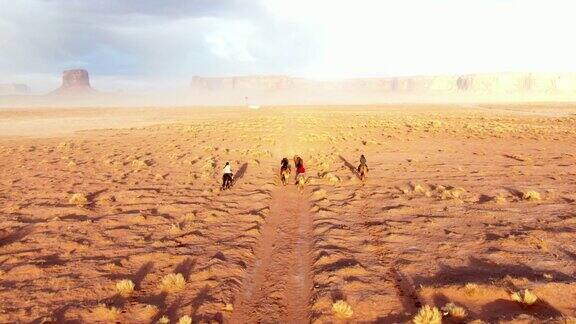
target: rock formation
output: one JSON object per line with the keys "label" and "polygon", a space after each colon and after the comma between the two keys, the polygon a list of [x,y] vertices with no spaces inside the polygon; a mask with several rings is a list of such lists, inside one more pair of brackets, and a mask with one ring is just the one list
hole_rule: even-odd
{"label": "rock formation", "polygon": [[74,69],[72,70],[67,70],[63,72],[62,81],[62,86],[58,89],[52,92],[52,94],[63,95],[78,95],[87,94],[95,92],[95,90],[91,88],[90,83],[88,71],[81,69]]}
{"label": "rock formation", "polygon": [[283,76],[253,76],[215,77],[194,77],[191,86],[196,94],[203,94],[198,98],[217,99],[225,97],[231,100],[236,98],[236,103],[241,103],[241,98],[256,98],[260,102],[273,102],[282,103],[283,99],[294,99],[328,103],[343,99],[342,103],[357,102],[388,102],[400,101],[407,102],[444,101],[448,102],[463,101],[487,102],[498,101],[537,101],[576,100],[576,74],[514,73],[494,73],[488,74],[448,75],[440,76],[419,76],[376,78],[362,78],[326,81],[321,81]]}
{"label": "rock formation", "polygon": [[31,91],[29,86],[25,84],[17,84],[11,83],[13,84],[0,84],[0,95],[25,95],[30,94]]}

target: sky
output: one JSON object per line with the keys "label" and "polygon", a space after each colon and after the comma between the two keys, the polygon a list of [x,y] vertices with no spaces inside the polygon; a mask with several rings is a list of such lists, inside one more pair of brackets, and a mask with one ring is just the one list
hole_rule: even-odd
{"label": "sky", "polygon": [[220,76],[258,74],[279,74],[324,79],[362,77],[502,72],[576,72],[576,21],[573,17],[576,4],[571,0],[263,0],[0,0],[0,83],[28,83],[35,92],[48,91],[59,85],[62,70],[74,68],[83,68],[89,70],[94,87],[104,90],[118,90],[186,88],[193,76]]}

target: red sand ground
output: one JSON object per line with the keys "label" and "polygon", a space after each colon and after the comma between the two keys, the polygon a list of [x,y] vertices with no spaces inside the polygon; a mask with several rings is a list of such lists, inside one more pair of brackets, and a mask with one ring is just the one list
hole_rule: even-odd
{"label": "red sand ground", "polygon": [[[576,168],[576,110],[571,107],[511,106],[507,107],[365,107],[277,108],[252,111],[233,109],[45,110],[0,110],[1,125],[38,125],[34,127],[3,127],[0,148],[0,323],[154,323],[164,316],[175,322],[186,314],[196,322],[264,323],[345,322],[333,316],[332,303],[344,299],[354,311],[348,322],[409,322],[422,304],[440,308],[452,301],[468,310],[466,321],[479,320],[489,323],[550,323],[576,314]],[[303,156],[310,180],[302,195],[292,186],[280,186],[277,174],[281,157]],[[237,181],[231,191],[219,191],[220,171],[226,161],[232,161]],[[165,292],[158,287],[163,276],[180,272],[186,280],[184,290]],[[510,299],[510,293],[527,287],[540,298],[536,304],[525,308]],[[362,153],[367,156],[370,171],[366,183],[359,181],[354,170]],[[114,284],[121,279],[131,279],[136,287],[132,296],[119,297]],[[74,193],[84,193],[89,202],[85,207],[68,202]],[[523,195],[531,189],[540,193],[540,200],[525,200]],[[463,287],[468,283],[478,284],[478,291],[469,295]],[[462,322],[445,316],[445,323]],[[87,128],[100,129],[72,133]]]}

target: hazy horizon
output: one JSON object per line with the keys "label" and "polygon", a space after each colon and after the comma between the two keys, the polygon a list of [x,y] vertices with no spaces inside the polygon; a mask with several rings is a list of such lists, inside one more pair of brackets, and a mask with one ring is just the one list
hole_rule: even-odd
{"label": "hazy horizon", "polygon": [[576,48],[570,41],[576,22],[570,17],[574,4],[569,1],[506,0],[462,1],[451,0],[363,1],[345,1],[217,0],[182,1],[178,0],[73,1],[55,0],[0,0],[0,83],[24,83],[30,85],[34,93],[48,92],[59,86],[62,70],[80,67],[88,70],[95,88],[104,91],[128,91],[185,89],[194,75],[213,76],[277,74],[317,79],[509,72],[576,72]]}

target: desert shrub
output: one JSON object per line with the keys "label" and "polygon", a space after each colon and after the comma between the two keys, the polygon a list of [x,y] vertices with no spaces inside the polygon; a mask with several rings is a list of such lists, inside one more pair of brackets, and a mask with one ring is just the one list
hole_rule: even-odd
{"label": "desert shrub", "polygon": [[537,201],[541,200],[541,196],[540,193],[534,190],[529,190],[525,192],[524,192],[522,197],[524,200],[533,201]]}
{"label": "desert shrub", "polygon": [[342,300],[338,300],[332,304],[332,309],[336,317],[342,319],[347,319],[353,316],[353,311],[350,305],[344,301]]}
{"label": "desert shrub", "polygon": [[448,189],[441,192],[441,196],[440,196],[442,200],[457,199],[461,199],[466,191],[462,188],[451,188],[453,189]]}
{"label": "desert shrub", "polygon": [[331,173],[327,173],[322,177],[326,180],[331,184],[333,185],[338,183],[342,180],[339,177]]}
{"label": "desert shrub", "polygon": [[503,195],[499,194],[497,195],[492,199],[495,203],[502,204],[506,203],[506,199]]}
{"label": "desert shrub", "polygon": [[134,159],[131,164],[132,164],[132,167],[137,171],[139,171],[143,169],[148,165],[146,161],[138,160],[139,159]]}
{"label": "desert shrub", "polygon": [[234,310],[233,304],[229,303],[227,303],[222,307],[222,311],[231,312]]}
{"label": "desert shrub", "polygon": [[317,201],[324,199],[327,197],[327,192],[323,189],[320,189],[316,190],[312,193],[311,198],[312,200]]}
{"label": "desert shrub", "polygon": [[442,315],[438,308],[434,307],[430,307],[429,305],[426,305],[421,308],[415,316],[412,321],[415,324],[441,324],[442,320]]}
{"label": "desert shrub", "polygon": [[465,293],[469,296],[474,296],[478,294],[480,290],[479,286],[477,284],[471,283],[467,283],[464,287]]}
{"label": "desert shrub", "polygon": [[144,318],[150,319],[157,315],[159,311],[158,307],[154,305],[148,304],[149,305],[145,305],[140,315]]}
{"label": "desert shrub", "polygon": [[413,189],[414,193],[421,194],[426,194],[428,191],[423,185],[419,184],[415,184],[414,186],[413,184]]}
{"label": "desert shrub", "polygon": [[172,273],[167,275],[162,278],[160,286],[163,291],[179,291],[184,289],[186,283],[184,278],[182,274],[180,273],[174,274]]}
{"label": "desert shrub", "polygon": [[463,319],[467,317],[467,312],[464,308],[453,303],[448,303],[443,307],[443,311],[449,315],[451,317],[459,319]]}
{"label": "desert shrub", "polygon": [[116,289],[118,294],[123,297],[129,297],[134,291],[135,284],[130,280],[128,279],[123,279],[125,280],[121,280],[116,283]]}
{"label": "desert shrub", "polygon": [[576,324],[576,318],[572,317],[562,317],[558,319],[553,323],[560,324]]}
{"label": "desert shrub", "polygon": [[118,318],[120,315],[120,310],[119,310],[115,307],[108,307],[104,304],[99,304],[92,312],[93,315],[96,319],[108,322],[116,322]]}
{"label": "desert shrub", "polygon": [[156,323],[157,324],[169,324],[170,322],[169,318],[168,317],[164,315],[165,316],[163,316],[159,319],[158,320]]}
{"label": "desert shrub", "polygon": [[523,305],[528,306],[532,305],[537,302],[538,298],[536,295],[529,290],[525,289],[520,291],[512,293],[511,295],[511,299]]}
{"label": "desert shrub", "polygon": [[69,203],[72,204],[76,205],[80,207],[83,207],[89,204],[87,197],[84,194],[80,193],[76,193],[72,195],[73,196],[69,199]]}
{"label": "desert shrub", "polygon": [[179,319],[178,324],[192,324],[192,318],[190,316],[186,315],[183,316],[179,318],[181,319]]}

